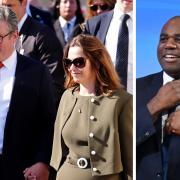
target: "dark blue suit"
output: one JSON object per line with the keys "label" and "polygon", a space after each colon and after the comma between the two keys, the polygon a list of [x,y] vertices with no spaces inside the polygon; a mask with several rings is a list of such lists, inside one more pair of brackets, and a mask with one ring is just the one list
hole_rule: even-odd
{"label": "dark blue suit", "polygon": [[5,125],[4,133],[3,150],[2,154],[3,158],[1,162],[0,177],[1,180],[24,180],[23,171],[26,168],[38,162],[43,162],[49,164],[51,153],[52,143],[54,124],[56,113],[55,104],[53,99],[52,84],[49,72],[40,62],[32,60],[24,56],[17,54],[17,65],[15,75],[15,80],[8,112]]}
{"label": "dark blue suit", "polygon": [[[137,156],[136,158],[137,180],[162,180],[163,178],[162,150],[161,139],[161,115],[159,116],[157,121],[153,124],[152,118],[147,108],[147,104],[155,95],[163,84],[163,73],[162,72],[154,74],[141,78],[137,79],[136,90],[136,96],[137,94],[136,101],[136,126],[137,130],[136,131],[137,147],[136,152]],[[169,166],[167,174],[167,180],[180,180],[180,169],[179,171],[180,163],[180,137],[174,134],[173,134],[170,141],[169,150],[169,162],[168,166]]]}
{"label": "dark blue suit", "polygon": [[51,14],[47,11],[45,11],[35,7],[35,6],[30,5],[29,7],[32,17],[41,23],[45,24],[52,28],[53,28],[52,22],[52,18]]}

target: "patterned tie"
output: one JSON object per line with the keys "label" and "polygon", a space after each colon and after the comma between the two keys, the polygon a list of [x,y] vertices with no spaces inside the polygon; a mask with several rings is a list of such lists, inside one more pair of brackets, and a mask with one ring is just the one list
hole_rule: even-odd
{"label": "patterned tie", "polygon": [[70,35],[71,32],[70,31],[71,24],[68,22],[66,23],[65,36],[65,41],[68,42]]}
{"label": "patterned tie", "polygon": [[0,60],[0,70],[4,65]]}
{"label": "patterned tie", "polygon": [[120,25],[118,37],[118,41],[116,57],[116,69],[120,78],[121,78],[121,82],[126,88],[127,86],[127,79],[128,61],[128,49],[129,37],[128,28],[126,23],[130,16],[128,14],[124,14],[124,16],[122,20],[122,24]]}

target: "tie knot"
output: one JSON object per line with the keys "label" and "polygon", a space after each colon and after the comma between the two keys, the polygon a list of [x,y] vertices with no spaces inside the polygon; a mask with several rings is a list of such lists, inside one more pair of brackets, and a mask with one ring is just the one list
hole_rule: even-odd
{"label": "tie knot", "polygon": [[4,65],[0,60],[0,70]]}
{"label": "tie knot", "polygon": [[67,22],[66,24],[66,28],[69,29],[71,25],[70,22]]}
{"label": "tie knot", "polygon": [[127,14],[124,14],[122,20],[123,23],[127,23],[125,22],[131,17]]}

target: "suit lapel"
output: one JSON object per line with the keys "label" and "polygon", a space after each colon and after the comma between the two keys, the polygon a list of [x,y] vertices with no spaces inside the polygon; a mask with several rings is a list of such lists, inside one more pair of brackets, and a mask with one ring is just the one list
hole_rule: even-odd
{"label": "suit lapel", "polygon": [[66,43],[65,43],[63,30],[62,30],[59,20],[57,19],[54,24],[54,28],[56,33],[56,35],[58,38],[62,46],[64,47]]}
{"label": "suit lapel", "polygon": [[160,72],[158,73],[153,76],[152,75],[152,79],[148,87],[147,95],[148,101],[153,98],[163,84],[163,72]]}
{"label": "suit lapel", "polygon": [[[21,97],[21,90],[24,83],[23,78],[23,76],[19,76],[19,72],[20,73],[22,72],[24,68],[25,61],[23,58],[22,60],[20,56],[17,52],[17,63],[15,75],[15,79],[10,102],[9,109],[6,120],[6,122],[4,130],[4,141],[3,150],[4,152],[4,147],[6,147],[6,138],[9,136],[7,135],[12,133],[10,132],[8,132],[10,125],[15,119],[16,121],[16,107],[18,107],[20,102],[19,101],[19,97]],[[24,113],[23,111],[22,113]]]}
{"label": "suit lapel", "polygon": [[113,16],[113,11],[111,11],[107,13],[102,16],[100,28],[98,33],[97,36],[105,45],[105,43],[106,36],[110,23]]}
{"label": "suit lapel", "polygon": [[29,15],[22,26],[21,31],[20,29],[19,35],[20,35],[16,43],[16,49],[19,53],[20,51],[20,49],[24,47],[21,46],[23,46],[23,42],[26,41],[24,40],[28,38],[27,33],[27,31],[28,33],[30,28],[31,30],[30,26],[31,28],[32,21],[30,16]]}

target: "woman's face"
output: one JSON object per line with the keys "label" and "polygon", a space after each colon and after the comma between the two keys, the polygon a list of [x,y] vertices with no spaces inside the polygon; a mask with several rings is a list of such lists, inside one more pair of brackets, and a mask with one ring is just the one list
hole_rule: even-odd
{"label": "woman's face", "polygon": [[77,4],[76,0],[61,0],[59,6],[59,11],[61,16],[68,21],[72,19],[75,15],[77,10]]}
{"label": "woman's face", "polygon": [[94,16],[98,15],[104,12],[109,11],[109,7],[108,6],[105,2],[106,1],[100,0],[96,0],[92,1],[92,4],[90,5],[90,9],[93,15]]}
{"label": "woman's face", "polygon": [[[76,64],[70,64],[68,70],[70,73],[74,81],[75,82],[85,86],[86,85],[90,84],[93,85],[93,84],[95,85],[96,80],[96,76],[95,72],[92,67],[89,59],[86,58],[84,54],[82,49],[81,48],[76,46],[77,47],[70,47],[68,54],[68,59],[72,61],[73,60],[75,60],[77,62],[76,60],[78,59],[82,60],[84,57],[84,68],[83,66],[79,67],[76,67]],[[82,62],[79,62],[80,65],[82,65]]]}

